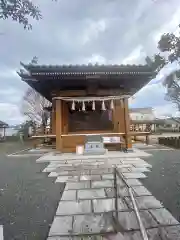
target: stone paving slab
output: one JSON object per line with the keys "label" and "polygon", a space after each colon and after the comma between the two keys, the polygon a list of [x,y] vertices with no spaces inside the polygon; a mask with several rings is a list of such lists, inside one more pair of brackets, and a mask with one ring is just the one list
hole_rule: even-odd
{"label": "stone paving slab", "polygon": [[[118,218],[120,225],[123,229],[124,231],[139,230],[140,230],[139,223],[138,225],[137,218],[134,211],[130,212],[119,212],[118,214]],[[158,225],[158,223],[154,220],[153,216],[148,212],[150,211],[140,211],[140,215],[145,228],[150,228],[157,227]]]}
{"label": "stone paving slab", "polygon": [[52,224],[49,232],[49,236],[53,236],[68,235],[72,232],[73,217],[72,216],[68,216],[64,217],[55,216],[55,217]]}
{"label": "stone paving slab", "polygon": [[91,201],[89,200],[80,200],[76,201],[60,201],[60,202],[57,209],[56,215],[67,215],[84,214],[88,214],[92,212],[91,205]]}
{"label": "stone paving slab", "polygon": [[164,208],[160,209],[154,209],[150,210],[150,212],[156,221],[161,225],[175,225],[180,223],[172,216],[172,215],[169,211]]}
{"label": "stone paving slab", "polygon": [[85,190],[78,190],[77,195],[78,199],[93,199],[102,198],[106,198],[105,192],[103,188],[99,189],[95,189]]}
{"label": "stone paving slab", "polygon": [[87,155],[89,156],[83,155],[78,155],[74,153],[67,154],[65,153],[61,154],[57,154],[51,153],[45,155],[36,160],[38,162],[50,162],[58,161],[66,159],[67,160],[71,160],[76,159],[74,160],[81,159],[79,160],[94,159],[102,159],[100,160],[111,158],[117,158],[115,157],[122,158],[140,157],[147,157],[152,155],[141,150],[134,148],[133,147],[133,152],[123,153],[124,152],[115,151],[111,151],[106,154],[100,155]]}
{"label": "stone paving slab", "polygon": [[91,184],[92,188],[102,188],[105,187],[103,188],[113,187],[114,185],[114,181],[112,180],[102,180],[100,181],[92,181]]}
{"label": "stone paving slab", "polygon": [[138,179],[142,178],[146,178],[147,176],[145,174],[141,173],[123,173],[123,176],[127,179],[131,179],[134,178],[132,179],[136,178]]}
{"label": "stone paving slab", "polygon": [[58,177],[58,174],[55,172],[50,172],[48,176],[49,177]]}
{"label": "stone paving slab", "polygon": [[132,168],[133,166],[133,164],[121,163],[123,164],[118,164],[113,167],[115,167],[119,169],[120,169],[120,172],[122,168]]}
{"label": "stone paving slab", "polygon": [[101,233],[114,232],[113,222],[112,215],[109,213],[102,213],[104,214],[94,215],[79,215],[74,217],[73,230],[73,234],[97,234]]}
{"label": "stone paving slab", "polygon": [[75,201],[76,200],[77,192],[76,190],[67,190],[69,191],[64,191],[62,197],[61,196],[61,201]]}
{"label": "stone paving slab", "polygon": [[48,167],[43,170],[43,172],[51,172],[55,170],[56,169],[55,165],[54,167]]}
{"label": "stone paving slab", "polygon": [[109,179],[111,180],[114,179],[114,175],[112,174],[103,174],[102,176],[102,180]]}
{"label": "stone paving slab", "polygon": [[90,187],[90,181],[82,181],[80,182],[70,182],[66,183],[65,190],[81,189],[91,188]]}
{"label": "stone paving slab", "polygon": [[67,182],[72,182],[77,181],[75,182],[79,181],[79,176],[58,176],[55,182],[62,182],[60,183],[64,182],[62,183]]}
{"label": "stone paving slab", "polygon": [[127,179],[127,184],[131,186],[137,186],[138,184],[138,186],[143,184],[137,179]]}
{"label": "stone paving slab", "polygon": [[79,236],[64,237],[48,237],[47,240],[97,240],[97,236],[88,235],[87,236],[83,236],[83,237],[81,236],[77,237]]}
{"label": "stone paving slab", "polygon": [[[143,210],[144,208],[144,210],[149,209],[154,209],[163,208],[162,204],[153,196],[138,196],[140,197],[135,197],[138,207],[138,208]],[[129,197],[126,197],[126,200],[131,208],[132,208],[132,203]]]}
{"label": "stone paving slab", "polygon": [[[103,170],[101,169],[92,171],[92,174],[89,174],[87,169],[87,172],[83,171],[70,171],[72,170],[66,171],[57,171],[57,169],[55,168],[51,169],[45,171],[47,172],[50,172],[49,177],[67,176],[74,176],[78,175],[80,176],[80,180],[101,180],[101,178],[106,179],[112,179],[114,178],[112,174],[111,175],[112,170]],[[137,168],[137,170],[134,166],[133,168],[121,168],[121,172],[124,173],[131,173],[138,174],[144,172],[149,172],[150,170],[146,168]],[[129,175],[132,176],[134,175]],[[140,175],[135,175],[138,176]],[[88,174],[85,174],[86,173]]]}
{"label": "stone paving slab", "polygon": [[70,190],[79,189],[83,189],[81,190],[85,189],[89,190],[90,189],[94,190],[97,189],[110,189],[114,188],[114,180],[110,179],[105,179],[101,181],[90,181],[86,180],[71,182],[66,182],[65,190]]}
{"label": "stone paving slab", "polygon": [[94,175],[105,174],[111,173],[112,175],[113,171],[112,167],[108,165],[108,167],[107,165],[105,169],[97,169],[97,168],[93,170],[91,170],[90,174]]}
{"label": "stone paving slab", "polygon": [[124,197],[128,197],[129,195],[129,194],[128,190],[126,186],[118,186],[117,189],[117,194],[118,196],[123,198]]}
{"label": "stone paving slab", "polygon": [[132,186],[132,188],[134,191],[136,196],[144,196],[142,195],[147,196],[149,195],[150,196],[153,194],[151,192],[147,190],[144,186]]}
{"label": "stone paving slab", "polygon": [[[107,236],[103,236],[97,235],[93,236],[91,235],[83,236],[83,238],[79,236],[80,237],[50,237],[46,240],[110,240],[141,240],[142,238],[140,234],[140,231],[133,231],[129,232],[125,232],[124,234],[120,233],[114,234],[107,234]],[[148,239],[151,240],[180,240],[180,226],[171,226],[171,227],[147,229]]]}
{"label": "stone paving slab", "polygon": [[143,168],[141,167],[150,168],[151,170],[152,166],[151,165],[147,163],[141,164],[137,163],[133,163],[133,166],[136,168]]}
{"label": "stone paving slab", "polygon": [[102,213],[104,214],[90,215],[78,215],[73,217],[69,216],[70,217],[64,216],[57,216],[55,217],[49,232],[49,237],[58,236],[67,236],[71,235],[92,234],[97,234],[101,233],[114,232],[114,228],[112,222],[113,222],[111,213]]}
{"label": "stone paving slab", "polygon": [[130,172],[143,172],[141,173],[146,172],[151,172],[149,171],[151,170],[146,167],[140,167],[142,168],[138,167],[132,167],[131,169],[130,167]]}
{"label": "stone paving slab", "polygon": [[114,187],[112,188],[104,188],[105,193],[108,198],[114,198],[115,196],[115,191]]}
{"label": "stone paving slab", "polygon": [[[115,199],[113,198],[109,198],[111,199],[96,199],[92,200],[92,204],[94,212],[97,213],[113,211],[115,211]],[[119,198],[118,201],[118,211],[124,211],[128,210],[128,206],[126,204],[123,200]]]}
{"label": "stone paving slab", "polygon": [[180,225],[176,226],[173,226],[161,228],[161,235],[163,240],[180,240]]}
{"label": "stone paving slab", "polygon": [[[122,234],[119,234],[119,237],[114,238],[113,240],[141,240],[142,238],[140,232],[141,231],[133,231],[131,232],[126,233]],[[164,240],[160,237],[159,233],[159,230],[156,228],[152,229],[147,230],[148,240]]]}
{"label": "stone paving slab", "polygon": [[101,175],[82,175],[81,177],[80,175],[80,180],[86,181],[86,180],[90,181],[88,180],[99,180],[100,182],[101,178]]}

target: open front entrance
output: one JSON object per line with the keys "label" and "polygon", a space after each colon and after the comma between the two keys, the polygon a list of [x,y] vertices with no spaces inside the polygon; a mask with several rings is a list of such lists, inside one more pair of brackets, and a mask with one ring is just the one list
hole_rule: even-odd
{"label": "open front entrance", "polygon": [[95,103],[96,109],[92,110],[92,101],[91,103],[87,103],[85,107],[85,111],[82,110],[82,104],[78,103],[74,111],[71,108],[71,104],[68,104],[68,120],[69,124],[68,132],[71,133],[75,133],[83,131],[83,132],[98,131],[102,131],[106,132],[109,131],[113,131],[112,113],[111,109],[102,110],[101,108],[101,104],[98,102]]}
{"label": "open front entrance", "polygon": [[84,146],[88,135],[95,135],[101,136],[105,143],[106,141],[107,148],[113,150],[118,150],[126,148],[131,148],[131,137],[128,135],[129,131],[129,126],[128,101],[127,96],[122,95],[122,96],[93,97],[79,97],[75,98],[67,97],[57,97],[52,101],[56,101],[56,148],[62,151],[67,152],[76,152],[76,147],[80,145]]}

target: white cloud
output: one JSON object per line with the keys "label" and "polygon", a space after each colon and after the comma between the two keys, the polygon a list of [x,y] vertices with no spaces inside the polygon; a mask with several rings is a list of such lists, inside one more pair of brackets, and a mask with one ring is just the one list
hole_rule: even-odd
{"label": "white cloud", "polygon": [[161,83],[158,84],[148,85],[147,85],[137,93],[134,95],[133,106],[138,107],[138,106],[145,107],[154,107],[158,105],[158,106],[167,103],[164,99],[165,92],[165,88],[163,87]]}
{"label": "white cloud", "polygon": [[82,45],[84,45],[88,43],[88,42],[96,39],[100,33],[105,31],[106,29],[106,23],[105,19],[100,19],[99,21],[95,21],[89,20],[87,23],[87,27],[82,35]]}
{"label": "white cloud", "polygon": [[21,115],[19,108],[17,105],[8,103],[0,103],[0,111],[1,121],[7,122],[8,124],[12,124],[22,122],[25,120],[25,117]]}
{"label": "white cloud", "polygon": [[[180,18],[179,9],[180,4],[179,0],[170,0],[172,1],[159,0],[154,2],[151,0],[138,0],[134,1],[130,0],[72,0],[63,0],[55,2],[50,1],[38,0],[38,3],[42,11],[43,18],[40,22],[33,21],[33,31],[25,31],[21,25],[10,20],[0,21],[1,31],[5,33],[1,38],[2,46],[1,50],[0,73],[1,86],[0,90],[1,113],[0,117],[9,122],[21,120],[22,117],[17,109],[18,102],[26,87],[15,74],[16,69],[18,70],[20,60],[26,63],[31,60],[33,56],[38,56],[40,64],[65,64],[70,63],[74,64],[89,63],[97,63],[108,64],[112,63],[119,64],[123,63],[136,64],[143,63],[146,55],[153,55],[157,50],[157,40],[161,33],[168,31],[175,31]],[[160,85],[153,84],[153,88],[148,86],[138,93],[133,104],[140,106],[159,106],[165,103],[164,98],[164,91]],[[5,114],[3,104],[17,113],[15,115]],[[165,73],[161,72],[152,83],[159,81],[163,78]]]}
{"label": "white cloud", "polygon": [[138,64],[138,62],[142,62],[142,59],[144,63],[144,60],[146,56],[146,55],[143,51],[143,47],[140,45],[139,45],[122,61],[122,64],[134,64],[134,63]]}
{"label": "white cloud", "polygon": [[170,103],[167,104],[158,106],[157,105],[154,109],[154,113],[157,118],[161,118],[166,116],[179,117],[179,115],[180,115],[178,110],[176,106]]}

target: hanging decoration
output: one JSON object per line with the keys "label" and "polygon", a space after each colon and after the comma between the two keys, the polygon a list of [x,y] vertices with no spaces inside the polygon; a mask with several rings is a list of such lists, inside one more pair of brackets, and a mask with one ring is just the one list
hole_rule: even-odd
{"label": "hanging decoration", "polygon": [[83,100],[82,105],[82,111],[83,111],[87,110],[85,108],[85,102]]}
{"label": "hanging decoration", "polygon": [[119,100],[122,107],[124,104],[124,99],[130,97],[130,95],[122,95],[120,96],[108,96],[100,97],[102,96],[86,97],[72,97],[74,98],[68,97],[55,97],[52,99],[60,99],[64,101],[71,102],[72,102],[72,104],[71,109],[74,110],[76,109],[76,107],[75,105],[77,101],[78,105],[78,106],[81,105],[79,108],[79,111],[86,111],[86,107],[85,104],[91,102],[92,102],[92,110],[95,111],[96,107],[95,105],[97,100],[98,101],[101,102],[101,110],[105,111],[106,110],[105,101],[108,101],[109,103],[108,105],[111,110],[114,109],[114,102],[115,100]]}
{"label": "hanging decoration", "polygon": [[71,110],[75,110],[75,101],[73,99]]}
{"label": "hanging decoration", "polygon": [[102,106],[101,110],[105,111],[106,109],[104,99],[102,102]]}
{"label": "hanging decoration", "polygon": [[113,100],[111,100],[110,107],[111,110],[114,109],[114,104]]}
{"label": "hanging decoration", "polygon": [[121,108],[123,105],[123,99],[120,99]]}
{"label": "hanging decoration", "polygon": [[95,101],[93,101],[92,104],[92,110],[95,111]]}

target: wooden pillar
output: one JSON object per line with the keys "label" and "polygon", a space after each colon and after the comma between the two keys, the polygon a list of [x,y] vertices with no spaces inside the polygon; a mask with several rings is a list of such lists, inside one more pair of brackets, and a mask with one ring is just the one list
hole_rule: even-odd
{"label": "wooden pillar", "polygon": [[[113,116],[114,132],[117,133],[123,133],[125,132],[124,117],[124,111],[122,101],[118,100],[117,100],[115,101],[114,102]],[[121,135],[121,141],[123,140]],[[125,147],[124,143],[123,146],[124,147]],[[121,146],[120,147],[121,149]]]}
{"label": "wooden pillar", "polygon": [[62,100],[60,99],[56,99],[56,149],[60,151],[62,151],[62,135],[61,137],[62,133]]}
{"label": "wooden pillar", "polygon": [[56,100],[52,100],[52,107],[51,120],[52,134],[56,134]]}
{"label": "wooden pillar", "polygon": [[124,108],[124,116],[125,132],[125,141],[126,147],[127,149],[132,148],[132,142],[130,134],[130,120],[129,111],[128,104],[128,100],[126,97],[124,100],[123,98]]}
{"label": "wooden pillar", "polygon": [[68,132],[68,111],[69,113],[67,102],[63,101],[62,104],[62,109],[63,107],[62,112],[62,130],[64,134],[67,134]]}
{"label": "wooden pillar", "polygon": [[124,112],[123,105],[122,105],[120,100],[116,100],[114,105],[113,114],[114,131],[115,132],[119,133],[123,133],[125,132],[124,117]]}

